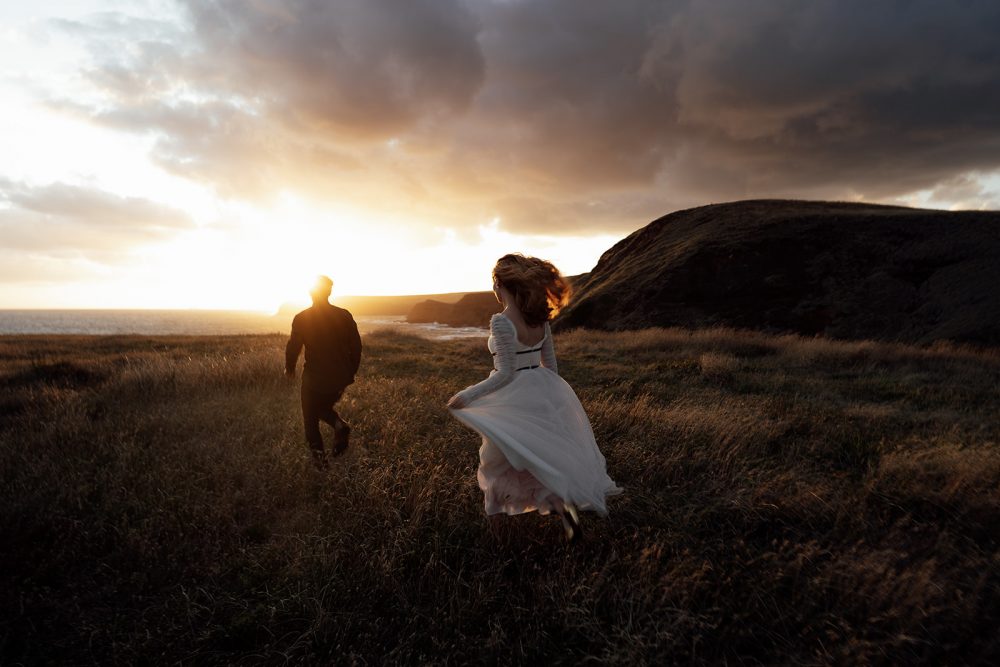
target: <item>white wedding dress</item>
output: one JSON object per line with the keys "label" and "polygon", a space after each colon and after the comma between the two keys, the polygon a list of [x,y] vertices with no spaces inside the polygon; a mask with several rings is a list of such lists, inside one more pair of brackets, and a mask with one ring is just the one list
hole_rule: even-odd
{"label": "white wedding dress", "polygon": [[558,374],[550,326],[545,323],[543,340],[532,347],[520,343],[513,323],[504,314],[493,315],[488,346],[494,357],[494,370],[487,379],[460,392],[467,407],[450,411],[456,418],[483,436],[477,480],[484,493],[486,514],[560,511],[564,503],[606,514],[606,497],[622,491],[607,474],[605,458],[598,449],[588,417],[574,391]]}

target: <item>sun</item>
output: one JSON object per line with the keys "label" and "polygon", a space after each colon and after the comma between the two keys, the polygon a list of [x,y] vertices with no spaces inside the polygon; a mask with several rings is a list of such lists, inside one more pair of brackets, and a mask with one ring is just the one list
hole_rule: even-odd
{"label": "sun", "polygon": [[318,275],[328,275],[334,282],[333,296],[406,294],[440,285],[442,277],[454,281],[454,276],[442,275],[448,264],[428,259],[426,241],[409,225],[383,221],[359,211],[345,212],[325,207],[317,207],[289,197],[270,208],[241,207],[228,213],[239,220],[232,224],[207,224],[147,250],[142,260],[148,279],[138,281],[157,286],[146,295],[158,307],[249,310],[272,313],[284,306],[309,304],[309,292]]}

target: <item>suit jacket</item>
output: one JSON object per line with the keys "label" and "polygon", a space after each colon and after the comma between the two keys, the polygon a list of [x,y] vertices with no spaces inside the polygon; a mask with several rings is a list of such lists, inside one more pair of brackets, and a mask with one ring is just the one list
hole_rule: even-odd
{"label": "suit jacket", "polygon": [[360,364],[362,346],[357,326],[350,312],[330,304],[316,304],[296,315],[293,320],[291,335],[286,347],[286,370],[293,373],[301,349],[305,347],[304,377],[308,379],[310,387],[322,391],[339,391],[353,382]]}

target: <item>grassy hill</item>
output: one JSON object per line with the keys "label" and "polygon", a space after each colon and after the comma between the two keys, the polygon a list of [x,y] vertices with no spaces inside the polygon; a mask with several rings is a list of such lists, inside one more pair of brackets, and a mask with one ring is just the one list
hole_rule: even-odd
{"label": "grassy hill", "polygon": [[1000,346],[1000,212],[952,212],[845,203],[760,200],[713,205],[672,213],[649,224],[611,247],[577,289],[575,297],[557,323],[562,329],[580,326],[611,330],[661,326],[701,327],[722,325],[776,332],[787,331],[847,339],[874,339],[926,343],[940,339]]}
{"label": "grassy hill", "polygon": [[434,342],[390,333],[367,335],[362,374],[343,400],[343,414],[355,424],[354,448],[325,475],[312,471],[305,454],[296,388],[282,379],[282,336],[161,338],[0,337],[0,663],[303,663],[722,664],[996,664],[1000,659],[1000,447],[1000,357],[948,345],[921,348],[734,332],[653,329],[623,333],[574,331],[556,336],[561,370],[581,396],[622,496],[611,499],[609,520],[585,516],[586,540],[569,548],[552,517],[484,518],[475,476],[479,440],[447,414],[442,404],[456,390],[483,377],[491,363],[481,341]]}

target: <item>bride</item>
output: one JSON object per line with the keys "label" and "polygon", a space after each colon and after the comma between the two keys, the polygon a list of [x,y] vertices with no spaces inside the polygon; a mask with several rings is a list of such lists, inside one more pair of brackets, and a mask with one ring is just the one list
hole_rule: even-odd
{"label": "bride", "polygon": [[605,496],[622,492],[606,472],[606,460],[597,447],[588,417],[571,387],[559,376],[549,321],[568,300],[569,286],[551,262],[511,253],[499,259],[493,269],[494,293],[505,309],[491,318],[488,346],[494,358],[494,369],[488,378],[455,394],[447,403],[454,416],[483,436],[477,478],[484,493],[486,514],[518,514],[533,511],[559,513],[568,539],[575,542],[582,534],[577,510],[593,510],[606,516]]}

